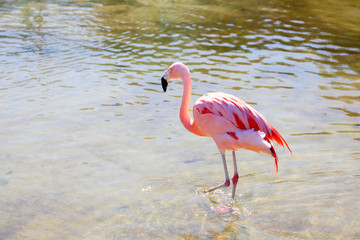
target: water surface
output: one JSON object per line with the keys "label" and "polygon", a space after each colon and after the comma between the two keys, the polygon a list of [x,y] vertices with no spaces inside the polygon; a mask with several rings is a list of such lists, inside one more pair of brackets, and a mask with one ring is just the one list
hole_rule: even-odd
{"label": "water surface", "polygon": [[[1,1],[0,6],[0,125],[0,239],[240,239],[245,238],[268,239],[288,238],[353,239],[360,238],[359,212],[360,190],[360,123],[360,4],[356,0],[298,1],[151,1]],[[231,189],[224,189],[204,196],[196,192],[224,181],[221,159],[211,139],[199,137],[185,131],[178,118],[182,89],[181,82],[171,82],[167,93],[161,93],[160,76],[173,61],[183,61],[192,72],[193,92],[192,105],[199,96],[211,91],[223,91],[242,98],[262,113],[283,136],[293,151],[293,156],[281,148],[277,148],[279,159],[279,174],[275,175],[272,157],[242,150],[237,153],[240,178],[235,201],[230,200]],[[213,210],[224,204],[233,206],[236,211],[220,214]],[[228,154],[229,170],[232,175],[231,154]]]}

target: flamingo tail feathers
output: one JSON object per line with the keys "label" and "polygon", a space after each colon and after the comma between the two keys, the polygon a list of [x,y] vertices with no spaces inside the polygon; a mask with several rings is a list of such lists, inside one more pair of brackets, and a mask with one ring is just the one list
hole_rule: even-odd
{"label": "flamingo tail feathers", "polygon": [[274,140],[280,145],[284,147],[286,146],[290,153],[292,154],[292,152],[287,143],[277,130],[275,128],[271,126],[271,135],[269,137],[270,140]]}

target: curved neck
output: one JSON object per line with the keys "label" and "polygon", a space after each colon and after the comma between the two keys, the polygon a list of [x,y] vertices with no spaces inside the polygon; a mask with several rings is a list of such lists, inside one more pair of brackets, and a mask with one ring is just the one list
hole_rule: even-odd
{"label": "curved neck", "polygon": [[191,98],[191,80],[190,73],[188,70],[187,72],[182,75],[181,78],[183,82],[183,93],[181,105],[180,110],[180,119],[185,128],[189,131],[196,134],[195,132],[193,118],[192,120],[189,111],[189,106]]}

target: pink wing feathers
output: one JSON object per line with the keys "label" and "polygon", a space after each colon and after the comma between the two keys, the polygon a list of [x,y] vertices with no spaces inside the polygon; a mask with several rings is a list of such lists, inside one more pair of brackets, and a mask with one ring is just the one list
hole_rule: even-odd
{"label": "pink wing feathers", "polygon": [[[235,126],[240,129],[253,129],[265,133],[265,138],[270,144],[270,140],[276,141],[280,145],[284,147],[286,146],[288,150],[292,153],[288,145],[284,139],[276,129],[269,124],[263,116],[250,106],[240,99],[228,94],[218,92],[216,93],[209,93],[205,95],[198,99],[194,106],[194,111],[197,111],[202,114],[210,113],[225,117],[228,120]],[[275,159],[276,167],[277,171],[277,156],[272,146],[271,148],[272,155]]]}
{"label": "pink wing feathers", "polygon": [[291,153],[291,151],[288,145],[284,139],[276,129],[269,124],[263,116],[250,106],[246,103],[240,99],[228,94],[224,93],[216,92],[218,93],[209,93],[205,95],[198,99],[194,106],[194,111],[197,111],[203,114],[210,113],[225,117],[227,119],[240,129],[255,129],[253,130],[264,132],[269,140],[274,140],[280,145],[284,147],[286,146]]}

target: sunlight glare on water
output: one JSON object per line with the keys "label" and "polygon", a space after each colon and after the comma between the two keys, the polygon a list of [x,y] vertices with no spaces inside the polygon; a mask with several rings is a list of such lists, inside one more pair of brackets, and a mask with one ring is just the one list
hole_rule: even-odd
{"label": "sunlight glare on water", "polygon": [[[282,238],[359,239],[360,162],[360,4],[356,0],[296,1],[151,1],[69,1],[23,1],[1,1],[0,6],[0,101],[1,110],[0,151],[0,239],[275,239]],[[224,174],[220,155],[212,140],[196,136],[186,131],[177,118],[183,89],[180,81],[170,81],[167,93],[162,92],[160,79],[167,67],[175,61],[183,61],[191,71],[193,84],[191,106],[198,97],[209,92],[222,91],[240,97],[264,115],[286,140],[294,155],[278,147],[279,174],[274,174],[274,163],[272,157],[243,150],[237,152],[240,179],[235,200],[230,199],[231,190],[225,188],[206,195],[200,191],[223,182]],[[232,175],[231,154],[227,154],[229,170]]]}

